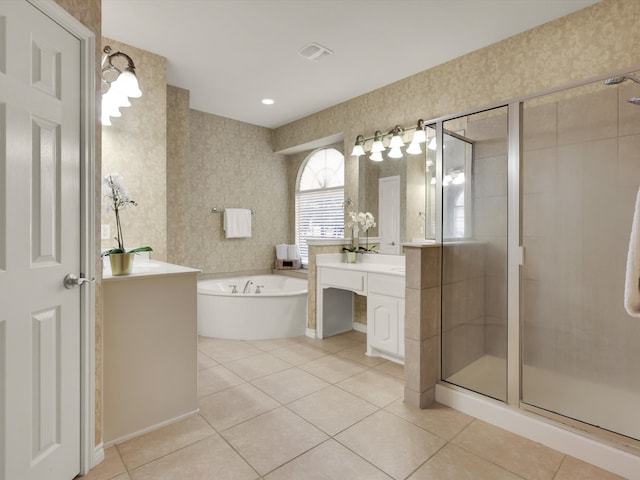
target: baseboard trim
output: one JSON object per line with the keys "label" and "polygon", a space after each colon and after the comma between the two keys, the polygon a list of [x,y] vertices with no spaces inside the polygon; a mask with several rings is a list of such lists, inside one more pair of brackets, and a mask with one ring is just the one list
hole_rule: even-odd
{"label": "baseboard trim", "polygon": [[624,477],[632,479],[639,479],[638,474],[640,470],[640,457],[593,439],[535,415],[471,393],[457,390],[438,384],[436,388],[436,401],[486,422],[564,453]]}
{"label": "baseboard trim", "polygon": [[306,327],[305,336],[310,338],[315,339],[317,338],[315,329],[311,329],[307,328]]}
{"label": "baseboard trim", "polygon": [[186,413],[154,425],[109,441],[104,444],[104,448],[124,442],[131,439],[153,431],[170,425],[178,422],[194,415],[198,413],[199,409],[194,410]]}
{"label": "baseboard trim", "polygon": [[105,459],[104,444],[101,442],[100,444],[95,446],[93,452],[91,462],[91,468],[93,469]]}
{"label": "baseboard trim", "polygon": [[353,330],[363,333],[367,334],[367,325],[362,323],[354,322],[353,325]]}

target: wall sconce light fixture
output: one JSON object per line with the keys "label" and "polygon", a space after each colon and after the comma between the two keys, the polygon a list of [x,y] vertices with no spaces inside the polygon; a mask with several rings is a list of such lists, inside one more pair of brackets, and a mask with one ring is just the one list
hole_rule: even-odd
{"label": "wall sconce light fixture", "polygon": [[[102,84],[107,86],[105,91],[102,96],[102,125],[111,125],[110,117],[121,117],[120,108],[132,106],[128,98],[138,98],[142,96],[138,81],[135,72],[135,66],[133,61],[130,56],[122,52],[118,52],[112,53],[111,46],[105,46],[103,50],[105,54],[102,61]],[[113,62],[116,58],[121,58],[126,61],[126,66],[122,68],[117,67]]]}
{"label": "wall sconce light fixture", "polygon": [[386,150],[384,143],[386,137],[390,138],[388,145],[389,152],[387,157],[395,159],[402,158],[403,154],[401,148],[405,146],[404,137],[405,133],[413,131],[413,136],[410,144],[405,151],[410,154],[418,154],[423,153],[420,144],[426,142],[426,138],[425,125],[423,119],[418,119],[417,126],[405,130],[401,127],[397,125],[387,134],[383,134],[379,130],[375,132],[373,137],[366,138],[362,135],[358,135],[353,149],[350,155],[359,157],[366,154],[365,145],[368,141],[372,141],[369,152],[371,152],[369,159],[373,161],[383,161],[382,153]]}

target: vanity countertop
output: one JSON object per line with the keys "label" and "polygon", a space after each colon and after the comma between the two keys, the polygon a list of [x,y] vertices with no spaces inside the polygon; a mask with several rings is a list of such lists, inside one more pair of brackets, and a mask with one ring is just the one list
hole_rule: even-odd
{"label": "vanity countertop", "polygon": [[402,277],[405,277],[405,257],[401,255],[370,254],[358,255],[358,261],[355,263],[347,263],[343,254],[321,254],[316,256],[316,267],[327,267],[344,270],[384,274]]}
{"label": "vanity countertop", "polygon": [[132,274],[127,275],[113,276],[111,272],[110,263],[106,261],[103,268],[103,281],[117,281],[144,277],[146,278],[151,277],[171,275],[178,275],[196,273],[201,273],[201,270],[154,260],[140,259],[136,258],[134,262]]}

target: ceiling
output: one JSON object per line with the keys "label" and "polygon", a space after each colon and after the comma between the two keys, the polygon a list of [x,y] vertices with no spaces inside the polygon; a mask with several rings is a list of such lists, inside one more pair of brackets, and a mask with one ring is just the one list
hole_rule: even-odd
{"label": "ceiling", "polygon": [[[190,90],[191,108],[265,127],[275,128],[450,60],[593,4],[598,0],[102,0],[102,32],[104,36],[167,57],[167,83]],[[309,60],[297,53],[312,41],[334,52],[317,61]],[[273,105],[262,105],[263,97],[275,100]]]}

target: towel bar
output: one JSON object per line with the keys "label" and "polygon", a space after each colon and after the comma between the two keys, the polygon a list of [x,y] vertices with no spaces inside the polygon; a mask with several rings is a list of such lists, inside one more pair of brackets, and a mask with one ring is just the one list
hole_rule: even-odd
{"label": "towel bar", "polygon": [[[215,214],[223,213],[225,209],[224,208],[220,209],[216,208],[217,207],[212,207],[210,213]],[[253,209],[251,209],[251,214],[253,215],[255,214],[255,210]]]}

